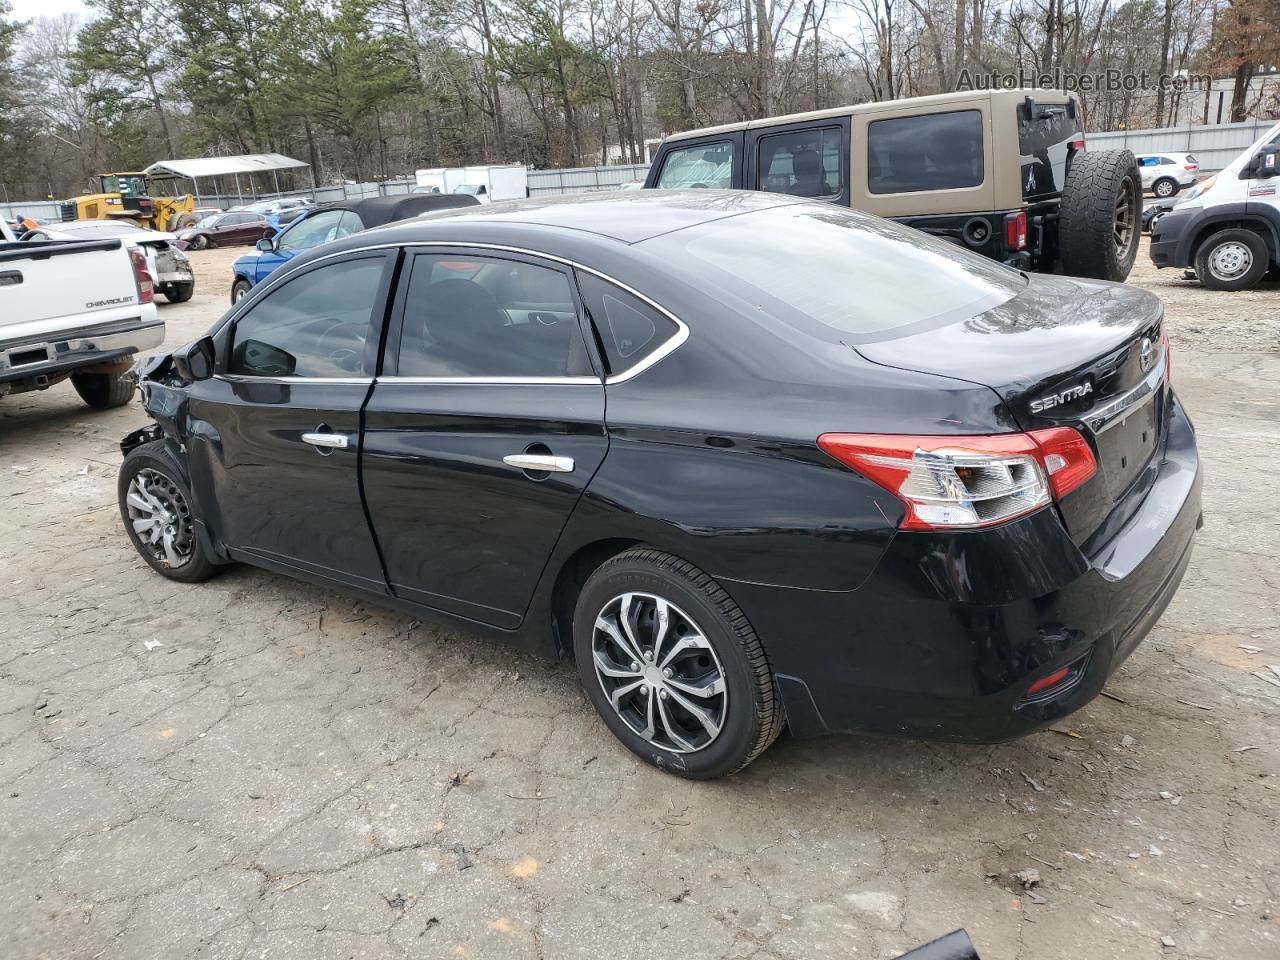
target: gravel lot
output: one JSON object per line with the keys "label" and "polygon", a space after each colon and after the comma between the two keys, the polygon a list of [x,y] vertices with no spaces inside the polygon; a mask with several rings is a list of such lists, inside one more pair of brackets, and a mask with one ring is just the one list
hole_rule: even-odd
{"label": "gravel lot", "polygon": [[[963,925],[985,959],[1210,957],[1237,960],[1280,957],[1279,688],[1254,675],[1280,663],[1280,471],[1280,290],[1275,283],[1246,294],[1216,294],[1150,269],[1142,252],[1136,279],[1167,301],[1177,386],[1198,426],[1206,470],[1205,526],[1185,584],[1161,623],[1097,701],[1053,730],[994,748],[848,738],[779,743],[742,775],[722,783],[687,784],[634,761],[595,718],[568,666],[543,663],[244,566],[198,588],[169,583],[146,569],[122,533],[114,496],[118,438],[144,420],[138,407],[94,414],[68,386],[0,401],[0,703],[0,958],[550,958],[885,958]],[[226,307],[231,250],[196,253],[197,298],[162,308],[173,346],[194,338]],[[1030,868],[1040,879],[1030,890],[1015,875]]]}

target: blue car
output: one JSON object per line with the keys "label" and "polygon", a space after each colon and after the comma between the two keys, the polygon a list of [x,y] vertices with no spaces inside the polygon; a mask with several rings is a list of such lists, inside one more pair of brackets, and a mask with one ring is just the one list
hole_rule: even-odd
{"label": "blue car", "polygon": [[256,252],[238,258],[232,263],[233,277],[230,301],[235,304],[278,268],[296,256],[324,243],[367,229],[435,210],[476,205],[476,198],[468,195],[410,195],[379,197],[331,204],[307,210],[273,237],[259,240]]}

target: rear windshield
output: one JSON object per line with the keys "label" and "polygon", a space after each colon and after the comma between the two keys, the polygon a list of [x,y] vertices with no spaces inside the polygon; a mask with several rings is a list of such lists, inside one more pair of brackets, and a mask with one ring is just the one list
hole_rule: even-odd
{"label": "rear windshield", "polygon": [[976,315],[1011,299],[1025,288],[1026,277],[1014,270],[920,231],[866,214],[824,204],[789,204],[705,223],[643,241],[643,248],[692,272],[718,300],[737,303],[743,310],[762,311],[825,339],[858,342],[887,339]]}

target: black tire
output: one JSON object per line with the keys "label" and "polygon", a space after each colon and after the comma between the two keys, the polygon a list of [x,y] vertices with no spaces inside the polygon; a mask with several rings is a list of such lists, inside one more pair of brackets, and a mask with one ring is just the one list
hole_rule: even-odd
{"label": "black tire", "polygon": [[[206,556],[193,524],[191,494],[179,471],[163,450],[163,441],[154,441],[136,447],[125,458],[120,469],[117,486],[118,502],[125,531],[141,557],[157,572],[171,580],[190,583],[204,581],[220,572],[223,567],[214,563]],[[166,559],[163,543],[145,542],[135,526],[135,519],[145,520],[145,515],[136,519],[131,513],[130,490],[130,486],[139,475],[144,475],[143,484],[148,494],[158,500],[174,518],[174,551],[181,562],[172,566]]]}
{"label": "black tire", "polygon": [[1162,177],[1154,182],[1152,186],[1152,192],[1155,197],[1162,199],[1166,199],[1175,195],[1179,192],[1180,186],[1178,182],[1174,179],[1169,177]]}
{"label": "black tire", "polygon": [[182,213],[173,218],[174,222],[170,225],[169,230],[172,232],[192,227],[198,222],[198,218],[193,213]]}
{"label": "black tire", "polygon": [[241,278],[234,281],[230,297],[232,305],[237,303],[251,292],[252,287],[247,280]]}
{"label": "black tire", "polygon": [[132,370],[117,374],[72,372],[71,377],[72,384],[83,401],[92,408],[102,410],[118,407],[126,404],[132,399],[137,382]]}
{"label": "black tire", "polygon": [[1215,290],[1232,291],[1247,289],[1256,285],[1268,271],[1270,260],[1268,249],[1264,239],[1250,229],[1230,228],[1218,232],[1205,239],[1196,250],[1194,261],[1197,278],[1204,287]]}
{"label": "black tire", "polygon": [[212,245],[206,236],[198,234],[189,241],[188,247],[192,250],[204,250]]}
{"label": "black tire", "polygon": [[1133,153],[1126,150],[1077,153],[1073,156],[1062,194],[1059,211],[1059,252],[1063,271],[1070,275],[1123,283],[1129,274],[1137,254],[1142,204],[1141,180]]}
{"label": "black tire", "polygon": [[[785,719],[780,697],[765,651],[745,615],[715,580],[690,563],[654,548],[636,547],[606,561],[587,580],[575,606],[573,634],[575,656],[585,692],[614,735],[637,756],[664,770],[689,779],[710,779],[738,772],[759,756],[780,735]],[[697,702],[720,719],[719,732],[689,752],[665,747],[640,735],[615,709],[603,684],[634,685],[629,676],[614,681],[597,674],[594,650],[597,617],[618,617],[609,611],[628,593],[665,600],[675,637],[702,636],[707,642],[671,659],[678,679],[688,670],[709,670],[698,683],[710,676],[722,678],[724,694]],[[676,693],[653,702],[663,725],[663,738],[674,725],[692,741],[709,736],[678,703]],[[666,694],[665,682],[660,677],[619,700],[641,711],[654,690]],[[633,662],[626,669],[636,669],[637,681],[648,671],[659,670],[672,645],[669,639],[655,658],[644,652],[645,663]],[[635,615],[637,632],[656,622],[653,610]],[[625,647],[607,647],[626,654]]]}
{"label": "black tire", "polygon": [[194,292],[194,281],[183,283],[172,283],[166,286],[164,293],[168,302],[173,303],[179,303],[186,302],[192,299]]}

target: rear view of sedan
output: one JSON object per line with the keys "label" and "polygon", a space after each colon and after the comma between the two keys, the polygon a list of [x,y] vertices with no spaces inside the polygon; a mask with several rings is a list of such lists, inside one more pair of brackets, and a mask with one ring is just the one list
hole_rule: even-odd
{"label": "rear view of sedan", "polygon": [[359,233],[299,256],[238,302],[204,339],[150,364],[142,378],[145,407],[155,422],[126,438],[118,491],[125,528],[145,562],[172,580],[201,581],[229,562],[250,563],[574,661],[588,697],[617,739],[644,760],[689,778],[719,777],[745,767],[788,726],[796,735],[857,731],[999,741],[1031,731],[1088,703],[1161,616],[1184,574],[1200,517],[1200,471],[1193,428],[1172,389],[1159,300],[1122,285],[1025,275],[890,221],[780,195],[702,191],[614,193],[489,205]]}

